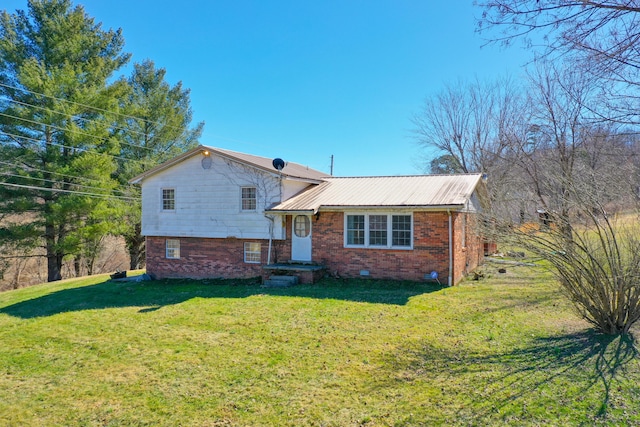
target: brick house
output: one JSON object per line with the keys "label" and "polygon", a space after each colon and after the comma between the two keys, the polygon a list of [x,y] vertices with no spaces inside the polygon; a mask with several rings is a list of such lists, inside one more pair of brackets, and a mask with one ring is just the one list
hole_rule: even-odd
{"label": "brick house", "polygon": [[142,231],[147,243],[147,271],[152,277],[229,278],[258,277],[268,278],[272,274],[297,275],[302,282],[311,282],[325,274],[343,277],[365,277],[420,281],[433,279],[435,272],[442,283],[455,284],[480,263],[484,256],[483,243],[476,226],[483,184],[480,174],[373,177],[333,177],[301,165],[210,147],[200,146],[135,178],[130,182],[142,185]]}

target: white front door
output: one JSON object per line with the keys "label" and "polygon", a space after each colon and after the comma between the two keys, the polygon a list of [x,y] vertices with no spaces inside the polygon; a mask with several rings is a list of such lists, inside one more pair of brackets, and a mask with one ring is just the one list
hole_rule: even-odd
{"label": "white front door", "polygon": [[292,252],[291,256],[293,261],[311,261],[312,257],[311,230],[311,215],[294,215],[292,223]]}

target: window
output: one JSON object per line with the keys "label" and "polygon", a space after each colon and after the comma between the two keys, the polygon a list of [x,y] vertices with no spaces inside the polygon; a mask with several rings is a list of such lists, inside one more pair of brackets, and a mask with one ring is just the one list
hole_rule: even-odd
{"label": "window", "polygon": [[374,246],[387,246],[387,215],[369,215],[369,245]]}
{"label": "window", "polygon": [[255,211],[257,207],[256,187],[241,187],[241,205],[243,211]]}
{"label": "window", "polygon": [[302,238],[308,237],[310,230],[310,222],[309,218],[305,215],[299,215],[295,217],[294,224],[294,231],[296,236]]}
{"label": "window", "polygon": [[261,263],[261,244],[253,242],[244,242],[244,263]]}
{"label": "window", "polygon": [[346,215],[344,231],[345,235],[344,239],[346,247],[396,248],[411,249],[413,240],[412,215],[410,214],[397,215],[376,213],[377,214],[364,214]]}
{"label": "window", "polygon": [[411,246],[411,215],[392,215],[392,246]]}
{"label": "window", "polygon": [[169,259],[179,259],[180,257],[180,240],[176,239],[167,239],[166,242],[166,258]]}
{"label": "window", "polygon": [[175,210],[175,189],[169,188],[170,189],[165,188],[163,189],[162,190],[162,210]]}
{"label": "window", "polygon": [[347,215],[347,245],[365,245],[365,215]]}

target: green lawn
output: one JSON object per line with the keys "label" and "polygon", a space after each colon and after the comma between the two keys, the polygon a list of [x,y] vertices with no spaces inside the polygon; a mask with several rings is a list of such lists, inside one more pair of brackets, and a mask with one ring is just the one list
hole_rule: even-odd
{"label": "green lawn", "polygon": [[485,280],[464,282],[453,289],[422,284],[328,280],[315,285],[289,288],[263,288],[249,281],[170,281],[113,283],[102,277],[38,286],[0,294],[0,426],[75,426],[281,426],[556,425],[640,425],[640,367],[636,348],[632,340],[598,336],[574,315],[548,274],[537,268],[508,266],[505,275],[488,266]]}

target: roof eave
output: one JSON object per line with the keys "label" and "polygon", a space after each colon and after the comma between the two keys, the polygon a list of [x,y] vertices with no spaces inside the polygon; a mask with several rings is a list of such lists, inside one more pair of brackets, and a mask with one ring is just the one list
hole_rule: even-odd
{"label": "roof eave", "polygon": [[[258,169],[278,177],[278,173],[268,168],[252,163],[228,153],[209,146],[200,145],[168,161],[156,166],[129,180],[129,184],[139,184],[146,178],[167,169],[196,154],[204,152],[216,153],[219,156],[238,163]],[[288,180],[298,181],[306,183],[317,184],[324,182],[324,179],[317,179],[301,177],[287,174],[285,171],[281,173],[282,178]]]}
{"label": "roof eave", "polygon": [[207,151],[211,148],[200,145],[178,156],[173,158],[168,161],[154,167],[129,180],[129,184],[139,184],[146,178],[170,167],[197,153]]}
{"label": "roof eave", "polygon": [[326,211],[335,210],[406,210],[435,211],[459,210],[464,208],[465,204],[451,204],[449,205],[362,205],[356,206],[324,205],[320,207],[320,210]]}
{"label": "roof eave", "polygon": [[375,210],[402,210],[425,211],[456,211],[464,209],[465,205],[463,204],[453,204],[451,205],[437,205],[432,206],[418,205],[398,205],[354,206],[322,205],[316,208],[302,209],[272,209],[264,210],[265,214],[276,214],[280,215],[295,214],[315,214],[321,211],[329,212],[330,211],[352,211]]}
{"label": "roof eave", "polygon": [[318,209],[297,209],[293,210],[289,209],[281,209],[283,210],[275,209],[271,209],[263,211],[266,214],[275,214],[279,215],[296,214],[316,214],[318,211]]}

